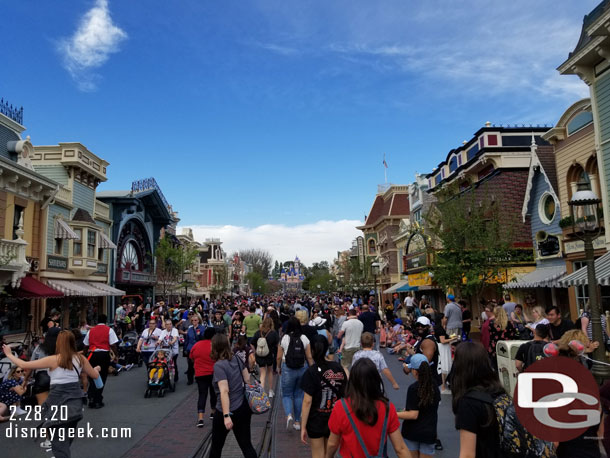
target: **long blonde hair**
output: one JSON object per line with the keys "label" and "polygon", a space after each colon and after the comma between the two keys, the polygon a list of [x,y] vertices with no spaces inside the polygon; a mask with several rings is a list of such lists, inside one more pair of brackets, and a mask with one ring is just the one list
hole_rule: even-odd
{"label": "long blonde hair", "polygon": [[500,330],[504,331],[506,328],[508,324],[508,316],[507,316],[506,312],[502,306],[496,306],[493,311],[495,316],[494,321],[495,326],[499,328]]}
{"label": "long blonde hair", "polygon": [[274,329],[274,326],[273,321],[270,317],[266,317],[268,318],[265,318],[260,326],[260,331],[266,335],[269,331]]}
{"label": "long blonde hair", "polygon": [[301,325],[307,325],[308,321],[308,315],[306,311],[304,310],[297,310],[295,314],[295,316],[299,321]]}
{"label": "long blonde hair", "polygon": [[539,317],[539,320],[546,318],[546,314],[544,309],[542,306],[538,305],[537,305],[532,308],[532,314],[534,311],[538,313]]}

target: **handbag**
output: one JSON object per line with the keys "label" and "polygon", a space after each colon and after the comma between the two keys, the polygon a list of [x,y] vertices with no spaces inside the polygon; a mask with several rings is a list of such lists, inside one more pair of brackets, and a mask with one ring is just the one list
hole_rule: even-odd
{"label": "handbag", "polygon": [[240,369],[240,373],[242,376],[244,391],[244,395],[252,413],[255,414],[263,414],[269,411],[271,407],[271,403],[267,394],[258,380],[254,376],[254,383],[247,382],[243,377],[243,368],[240,358],[236,357]]}
{"label": "handbag", "polygon": [[381,436],[380,442],[378,450],[377,455],[373,456],[368,453],[368,450],[360,434],[352,417],[346,404],[345,399],[341,399],[340,401],[343,408],[350,422],[354,432],[358,440],[360,446],[366,458],[383,458],[387,457],[387,439],[386,435],[389,412],[390,407],[389,404],[385,405],[386,409]]}

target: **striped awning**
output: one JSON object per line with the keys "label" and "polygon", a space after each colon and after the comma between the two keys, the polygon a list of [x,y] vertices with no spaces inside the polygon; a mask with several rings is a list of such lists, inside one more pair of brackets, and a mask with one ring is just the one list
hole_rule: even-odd
{"label": "striped awning", "polygon": [[104,294],[100,295],[109,296],[122,296],[126,294],[126,292],[122,290],[113,287],[107,284],[100,282],[85,282],[90,286],[99,290]]}
{"label": "striped awning", "polygon": [[50,286],[59,291],[63,292],[65,296],[95,297],[106,296],[100,290],[88,285],[88,283],[83,281],[58,280],[54,279],[48,279],[47,281]]}
{"label": "striped awning", "polygon": [[389,288],[383,291],[383,294],[388,294],[396,292],[399,288],[406,286],[408,287],[408,280],[401,280],[401,281],[395,284]]}
{"label": "striped awning", "polygon": [[98,244],[99,248],[112,249],[116,249],[117,247],[103,232],[99,232],[99,237]]}
{"label": "striped awning", "polygon": [[504,284],[504,289],[536,288],[545,287],[553,288],[551,287],[562,287],[560,280],[564,275],[566,271],[565,265],[558,265],[560,266],[542,267],[535,268],[537,269],[524,275],[515,281]]}
{"label": "striped awning", "polygon": [[[602,256],[595,260],[594,264],[597,283],[603,285],[610,285],[610,251]],[[588,274],[586,266],[564,277],[560,282],[564,287],[582,285],[588,285]]]}
{"label": "striped awning", "polygon": [[80,237],[76,233],[69,225],[67,222],[62,219],[58,218],[55,221],[55,233],[54,238],[59,239],[67,239],[80,240]]}

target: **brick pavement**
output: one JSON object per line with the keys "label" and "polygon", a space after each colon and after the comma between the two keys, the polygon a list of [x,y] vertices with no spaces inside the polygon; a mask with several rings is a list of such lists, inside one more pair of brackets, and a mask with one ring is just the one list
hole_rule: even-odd
{"label": "brick pavement", "polygon": [[204,428],[196,428],[196,411],[198,392],[194,390],[153,428],[132,448],[121,458],[152,458],[172,456],[185,457],[191,457],[198,447],[202,439],[211,430],[211,421],[207,417]]}

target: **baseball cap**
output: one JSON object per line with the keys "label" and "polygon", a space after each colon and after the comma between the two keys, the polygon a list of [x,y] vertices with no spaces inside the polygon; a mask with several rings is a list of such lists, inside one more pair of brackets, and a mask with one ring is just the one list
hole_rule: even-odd
{"label": "baseball cap", "polygon": [[426,356],[422,354],[416,354],[411,357],[409,364],[408,362],[408,367],[411,369],[419,370],[420,366],[424,362],[428,363],[428,360]]}
{"label": "baseball cap", "polygon": [[456,300],[455,299],[455,296],[453,294],[449,294],[448,296],[447,294],[447,298],[452,301]]}
{"label": "baseball cap", "polygon": [[431,324],[429,317],[421,316],[417,319],[416,324],[419,324],[423,326],[430,326]]}

